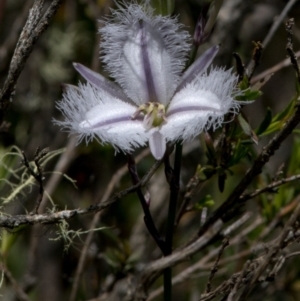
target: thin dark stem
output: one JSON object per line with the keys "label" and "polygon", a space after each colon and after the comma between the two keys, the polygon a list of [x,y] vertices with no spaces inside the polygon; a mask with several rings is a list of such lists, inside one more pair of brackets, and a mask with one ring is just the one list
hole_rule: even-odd
{"label": "thin dark stem", "polygon": [[[169,155],[166,153],[164,160],[165,160],[165,170],[166,178],[170,186],[170,198],[166,230],[165,242],[166,252],[164,252],[164,256],[170,255],[172,253],[173,235],[176,216],[177,202],[179,189],[182,152],[182,142],[180,141],[176,143],[174,166],[174,171],[171,167],[169,161]],[[167,267],[164,271],[164,301],[172,301],[172,269]],[[193,63],[196,57],[197,51],[199,46],[194,44],[193,45],[190,54],[190,58],[186,66],[185,70]]]}
{"label": "thin dark stem", "polygon": [[[136,188],[136,192],[140,201],[144,214],[144,221],[147,228],[149,232],[164,255],[165,255],[165,243],[163,239],[161,237],[155,225],[153,220],[149,209],[149,205],[144,196],[142,192],[141,188]],[[127,155],[128,161],[128,168],[132,181],[134,185],[138,184],[140,181],[137,171],[135,161],[133,156],[129,155]]]}
{"label": "thin dark stem", "polygon": [[172,269],[169,267],[164,270],[164,301],[172,301]]}
{"label": "thin dark stem", "polygon": [[[166,245],[167,255],[171,254],[172,252],[173,233],[176,214],[178,194],[180,183],[179,185],[180,177],[181,164],[182,152],[182,143],[178,142],[176,145],[174,165],[174,171],[173,169],[172,171],[170,166],[165,166],[166,170],[168,169],[167,177],[171,173],[172,175],[170,179],[170,200],[169,204],[167,224],[166,231]],[[166,159],[165,164],[166,164],[167,160]]]}
{"label": "thin dark stem", "polygon": [[[182,144],[183,143],[179,142],[176,144],[174,165],[174,169],[173,171],[169,163],[169,158],[165,156],[165,170],[166,176],[170,186],[170,197],[167,221],[165,243],[165,251],[164,255],[166,256],[172,254],[172,249],[174,229],[175,220],[176,216],[177,202],[180,183],[181,157],[182,159]],[[164,271],[164,301],[172,301],[172,272],[171,268],[166,268]]]}

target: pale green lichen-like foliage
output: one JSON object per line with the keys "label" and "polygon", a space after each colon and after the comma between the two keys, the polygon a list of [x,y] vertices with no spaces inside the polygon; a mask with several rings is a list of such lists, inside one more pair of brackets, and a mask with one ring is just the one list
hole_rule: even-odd
{"label": "pale green lichen-like foliage", "polygon": [[[7,150],[3,149],[2,154],[0,161],[0,188],[7,193],[0,198],[1,202],[1,205],[6,205],[14,200],[16,200],[19,196],[24,195],[31,191],[33,185],[37,185],[37,184],[34,178],[23,164],[19,164],[22,162],[23,158],[21,150],[18,147],[14,146]],[[62,153],[65,149],[59,149],[47,153],[40,161],[40,165],[43,169],[47,163]],[[35,172],[37,169],[34,162],[29,162],[30,165]]]}
{"label": "pale green lichen-like foliage", "polygon": [[64,244],[64,250],[66,253],[73,244],[75,238],[79,238],[83,243],[85,242],[81,240],[82,235],[88,234],[90,232],[95,232],[100,231],[108,227],[102,227],[91,229],[86,231],[80,230],[82,229],[74,230],[69,230],[69,224],[67,221],[63,220],[58,224],[57,225],[56,237],[49,240],[55,241],[59,241],[62,240]]}

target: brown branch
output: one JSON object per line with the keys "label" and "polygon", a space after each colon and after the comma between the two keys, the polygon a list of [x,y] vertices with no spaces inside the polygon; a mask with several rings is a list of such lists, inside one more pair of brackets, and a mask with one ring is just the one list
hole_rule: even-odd
{"label": "brown branch", "polygon": [[[275,18],[273,23],[268,33],[261,44],[265,49],[269,43],[279,27],[281,23],[282,23],[289,11],[296,2],[298,0],[290,0],[282,11],[280,15],[276,18]],[[249,70],[253,63],[253,61],[251,61],[248,66],[248,68]],[[258,76],[254,79],[253,78],[253,83],[254,81],[255,83]],[[264,75],[261,79],[265,77]],[[276,72],[274,71],[275,72],[270,72],[272,73]],[[252,74],[251,77],[249,78],[252,78]]]}
{"label": "brown branch", "polygon": [[[182,271],[172,279],[172,285],[174,286],[179,284],[189,279],[191,275],[198,271],[198,270],[211,269],[214,263],[208,262],[218,255],[219,251],[217,248],[213,248],[210,252],[194,264],[190,266]],[[248,234],[256,228],[262,224],[262,218],[257,218],[251,225],[238,234],[230,240],[230,245],[233,246],[241,242],[241,238],[245,238],[247,234]],[[247,212],[236,222],[231,225],[229,225],[226,229],[221,232],[221,235],[230,235],[232,231],[236,230],[236,226],[238,225],[241,227],[243,223],[247,222],[252,215],[248,212]],[[151,301],[152,300],[163,292],[163,287],[161,287],[151,292],[147,301]],[[219,265],[223,265],[229,261],[236,260],[236,257],[232,256],[232,258],[226,258],[220,261]],[[242,253],[242,256],[246,256],[252,252],[247,250],[246,253]],[[237,256],[241,256],[240,254]]]}
{"label": "brown branch", "polygon": [[58,9],[63,0],[53,0],[46,11],[42,17],[43,4],[44,0],[35,0],[35,1],[29,13],[27,21],[21,33],[11,61],[9,71],[3,87],[0,93],[0,124],[2,123],[4,115],[7,110],[12,98],[15,88],[15,86],[28,58],[32,51],[35,44],[38,40],[41,35],[48,27],[51,19]]}
{"label": "brown branch", "polygon": [[286,30],[288,34],[288,40],[286,48],[288,54],[290,58],[290,60],[296,72],[297,79],[299,84],[300,84],[300,69],[299,65],[297,61],[297,57],[293,49],[293,33],[292,29],[294,24],[294,20],[292,19],[290,19],[286,24]]}
{"label": "brown branch", "polygon": [[211,290],[211,283],[213,279],[213,278],[218,270],[218,265],[221,257],[225,249],[229,244],[229,240],[228,237],[227,237],[223,239],[222,245],[218,253],[217,257],[213,266],[211,269],[211,271],[206,287],[206,293],[209,293]]}
{"label": "brown branch", "polygon": [[251,81],[251,79],[255,71],[260,64],[263,50],[264,49],[264,45],[262,44],[258,41],[259,42],[253,42],[254,46],[253,54],[252,57],[252,61],[253,63],[250,71],[249,74],[248,80]]}
{"label": "brown branch", "polygon": [[85,215],[91,213],[95,213],[102,210],[106,208],[126,195],[135,192],[139,188],[145,186],[161,164],[161,162],[157,161],[139,183],[135,185],[121,191],[116,194],[105,202],[101,203],[94,204],[84,209],[64,210],[52,213],[47,214],[25,215],[18,215],[12,216],[4,215],[0,216],[0,227],[13,229],[22,225],[45,224],[53,224],[58,223],[63,220],[67,220],[79,215]]}
{"label": "brown branch", "polygon": [[[277,72],[282,69],[291,65],[291,63],[290,58],[287,58],[282,61],[268,69],[262,72],[256,76],[252,78],[251,83],[251,85],[255,84],[256,82],[260,81],[269,76]],[[298,58],[300,55],[300,51],[297,51],[294,55]]]}
{"label": "brown branch", "polygon": [[274,22],[267,35],[263,41],[262,43],[265,48],[274,35],[288,13],[289,11],[297,1],[298,0],[290,0],[286,5],[279,16],[278,17],[274,19]]}
{"label": "brown branch", "polygon": [[[28,0],[30,1],[23,1],[24,5],[21,12],[18,16],[14,21],[10,28],[10,30],[5,40],[0,47],[0,71],[1,73],[5,71],[4,69],[9,67],[10,60],[9,62],[9,60],[14,50],[18,40],[20,32],[21,32],[25,22],[28,17],[28,12],[31,6],[32,6],[33,0]],[[0,1],[0,7],[5,2],[1,1]]]}
{"label": "brown branch", "polygon": [[[173,286],[181,283],[189,279],[198,269],[205,270],[211,269],[215,263],[209,261],[218,255],[219,250],[214,247],[207,255],[191,266],[187,268],[174,277],[173,276],[172,282]],[[203,294],[200,300],[211,300],[221,294],[229,294],[233,288],[233,290],[246,284],[245,282],[241,283],[239,279],[241,275],[245,281],[245,275],[239,273],[232,276],[230,280],[225,282],[213,291],[207,294]],[[264,251],[271,248],[277,240],[275,239],[266,244],[257,241],[253,247],[227,258],[220,260],[219,265],[223,266],[228,263],[253,254],[253,249],[257,253],[260,251]],[[241,231],[234,237],[230,239],[230,245],[233,246],[239,244],[244,241],[248,234],[258,227],[263,223],[263,219],[259,217],[258,218],[242,231]],[[248,220],[251,215],[247,212],[244,216],[221,232],[221,235],[229,235],[237,229],[237,225],[240,225]],[[278,271],[280,268],[280,262],[276,261],[274,267],[266,277],[266,281],[270,281],[274,271]],[[147,300],[152,300],[162,293],[163,289],[160,287],[152,292]],[[285,248],[290,243],[296,239],[296,236],[292,236],[291,240],[285,242]],[[299,256],[299,251],[294,254],[292,252],[291,256]],[[260,235],[261,239],[267,235]],[[285,258],[289,258],[288,254]]]}
{"label": "brown branch", "polygon": [[274,188],[278,187],[287,183],[295,181],[300,179],[300,174],[296,175],[273,182],[266,186],[260,189],[255,190],[255,191],[250,193],[244,194],[241,196],[240,196],[239,200],[244,201],[248,200],[257,196],[265,192],[273,192],[274,194]]}
{"label": "brown branch", "polygon": [[277,253],[287,245],[288,241],[285,241],[289,233],[297,221],[300,215],[300,202],[297,207],[285,225],[279,237],[278,237],[270,248],[268,248],[268,251],[263,260],[261,260],[258,267],[255,272],[251,278],[251,282],[249,284],[243,291],[242,295],[240,296],[240,300],[245,300],[253,288],[258,279],[262,273],[263,273],[270,262],[277,254]]}
{"label": "brown branch", "polygon": [[233,301],[233,299],[238,290],[238,289],[242,284],[242,282],[246,275],[245,276],[245,272],[250,268],[251,263],[250,261],[246,261],[246,263],[244,265],[243,269],[237,278],[237,279],[231,291],[230,292],[226,301]]}
{"label": "brown branch", "polygon": [[[221,284],[213,291],[207,294],[203,294],[198,301],[209,301],[220,295],[224,295],[225,298],[221,300],[232,300],[231,297],[235,294],[237,290],[244,286],[244,291],[249,292],[249,284],[251,284],[251,278],[253,281],[253,277],[256,277],[258,272],[260,274],[265,271],[266,267],[272,260],[274,264],[273,269],[267,273],[266,277],[259,278],[257,277],[253,284],[254,285],[262,282],[269,281],[273,281],[276,274],[281,268],[286,256],[280,256],[277,258],[274,257],[274,248],[278,247],[278,242],[282,239],[277,239],[265,246],[266,251],[265,254],[252,261],[253,262],[247,261],[246,263],[241,271],[232,275],[229,280],[225,281]],[[294,215],[290,219],[286,225],[285,229],[295,222]],[[243,294],[236,300],[246,300],[247,294]],[[276,253],[281,249],[285,248],[287,246],[284,244],[279,247]],[[283,239],[283,243],[287,233],[283,234],[284,230],[281,234]],[[297,213],[299,218],[300,212]],[[295,255],[300,255],[296,253]],[[228,295],[228,299],[226,296]]]}
{"label": "brown branch", "polygon": [[160,259],[154,261],[148,264],[141,274],[139,282],[137,286],[136,297],[137,300],[146,300],[147,296],[147,290],[150,285],[157,279],[165,268],[172,267],[180,262],[187,260],[192,255],[204,248],[219,234],[223,225],[222,221],[218,221],[202,236],[194,242],[188,246],[182,249],[176,250],[170,255]]}

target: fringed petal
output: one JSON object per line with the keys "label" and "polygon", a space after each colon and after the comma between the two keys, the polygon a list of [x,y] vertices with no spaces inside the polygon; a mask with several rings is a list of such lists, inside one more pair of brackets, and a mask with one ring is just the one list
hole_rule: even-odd
{"label": "fringed petal", "polygon": [[222,69],[214,69],[208,74],[204,74],[193,81],[174,96],[168,108],[166,116],[168,121],[162,126],[161,131],[168,141],[175,141],[180,139],[185,140],[192,139],[202,131],[211,127],[215,129],[221,125],[224,119],[224,115],[230,112],[237,114],[239,107],[239,103],[232,98],[240,93],[235,87],[237,82],[237,77],[229,71],[225,71]]}
{"label": "fringed petal", "polygon": [[124,90],[128,96],[138,105],[151,101],[166,104],[170,101],[178,83],[180,74],[184,66],[189,45],[189,36],[186,32],[182,30],[180,25],[175,18],[157,16],[153,16],[151,9],[147,5],[142,6],[135,4],[130,4],[129,6],[112,12],[113,18],[99,31],[102,35],[102,57],[110,74]]}
{"label": "fringed petal", "polygon": [[130,104],[123,102],[116,98],[113,98],[104,91],[100,91],[96,89],[89,84],[73,88],[71,85],[65,92],[62,101],[58,102],[57,107],[65,117],[65,121],[54,121],[68,130],[79,134],[79,143],[84,137],[87,142],[98,136],[100,139],[101,143],[111,143],[116,149],[120,149],[126,152],[130,152],[135,148],[146,144],[148,137],[143,126],[142,119],[138,118],[132,121],[131,116],[135,111],[136,107]]}

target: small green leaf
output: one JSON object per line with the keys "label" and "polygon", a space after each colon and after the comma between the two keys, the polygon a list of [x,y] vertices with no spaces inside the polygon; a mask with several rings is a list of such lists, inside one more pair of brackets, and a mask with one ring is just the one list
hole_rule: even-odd
{"label": "small green leaf", "polygon": [[247,76],[244,76],[242,80],[239,84],[240,85],[238,85],[241,90],[243,91],[248,89],[249,87],[249,82]]}
{"label": "small green leaf", "polygon": [[250,137],[255,144],[258,144],[258,138],[255,133],[252,129],[248,122],[246,120],[242,115],[243,114],[239,114],[237,118],[240,125],[243,131],[246,135]]}
{"label": "small green leaf", "polygon": [[274,121],[276,122],[272,122],[267,129],[268,130],[266,130],[261,134],[260,135],[261,137],[264,136],[268,135],[276,131],[279,131],[282,127],[284,124],[284,122],[280,121]]}
{"label": "small green leaf", "polygon": [[262,92],[258,90],[254,90],[248,89],[246,91],[245,89],[242,95],[238,95],[236,98],[236,100],[241,101],[252,101],[256,99],[262,95]]}
{"label": "small green leaf", "polygon": [[209,165],[205,166],[198,165],[196,173],[197,173],[197,177],[202,181],[203,181],[211,177],[216,171],[214,167]]}
{"label": "small green leaf", "polygon": [[283,111],[275,116],[274,117],[273,121],[282,121],[288,119],[291,115],[293,111],[295,104],[295,99],[296,101],[295,97],[294,97]]}
{"label": "small green leaf", "polygon": [[241,114],[239,114],[237,118],[240,125],[243,131],[247,136],[251,136],[251,130],[252,130],[248,122],[245,120]]}

